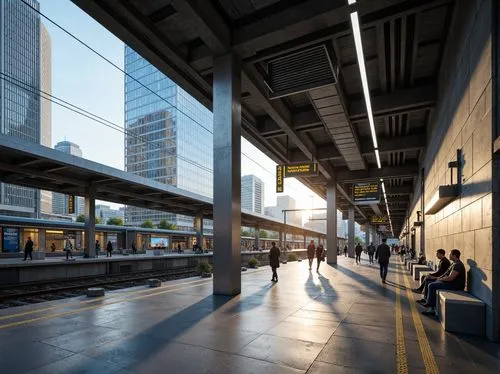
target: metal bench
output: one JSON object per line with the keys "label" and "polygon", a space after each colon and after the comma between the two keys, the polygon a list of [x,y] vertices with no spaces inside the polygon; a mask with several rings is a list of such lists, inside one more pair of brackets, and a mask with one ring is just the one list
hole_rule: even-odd
{"label": "metal bench", "polygon": [[437,306],[436,311],[442,326],[445,331],[477,335],[485,335],[485,311],[486,307],[484,302],[469,293],[462,291],[456,291],[438,290],[437,295]]}

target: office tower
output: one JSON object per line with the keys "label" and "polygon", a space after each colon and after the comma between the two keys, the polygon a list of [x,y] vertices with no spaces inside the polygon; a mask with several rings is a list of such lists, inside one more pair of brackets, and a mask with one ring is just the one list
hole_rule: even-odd
{"label": "office tower", "polygon": [[[296,203],[295,199],[287,195],[277,196],[277,205],[265,207],[265,215],[279,219],[282,221],[284,220],[284,215],[283,210],[287,210],[296,209]],[[287,223],[299,226],[303,225],[302,224],[302,212],[286,212]]]}
{"label": "office tower", "polygon": [[246,210],[260,214],[264,214],[264,185],[263,181],[259,178],[253,175],[246,175],[241,178],[241,208]]}
{"label": "office tower", "polygon": [[[40,98],[39,94],[40,84],[40,16],[23,2],[15,0],[2,0],[0,4],[0,133],[15,137],[35,143],[40,143]],[[0,214],[6,214],[31,217],[37,216],[40,210],[40,192],[34,189],[2,183],[0,187]],[[25,0],[32,8],[39,9],[39,3],[35,0]]]}
{"label": "office tower", "polygon": [[[50,35],[43,23],[40,23],[40,54],[41,58],[40,63],[40,86],[43,93],[52,94],[52,75],[51,69],[52,65],[51,56],[51,40]],[[40,100],[41,143],[44,146],[51,148],[52,146],[52,120],[51,101],[45,98],[45,94]],[[51,191],[40,190],[40,210],[42,214],[52,214],[52,203],[53,195]]]}
{"label": "office tower", "polygon": [[[54,192],[53,194],[52,209],[52,213],[60,215],[69,215],[69,199],[68,195],[63,194]],[[80,157],[82,157],[82,151],[78,145],[69,141],[61,141],[55,145],[54,149],[69,154]],[[76,197],[75,206],[75,211],[72,215],[76,217],[77,216],[84,213],[84,198],[80,197]]]}
{"label": "office tower", "polygon": [[110,218],[119,218],[124,219],[124,209],[125,208],[121,207],[118,209],[114,209],[109,206],[110,205],[97,204],[95,208],[96,212],[96,217],[98,217],[104,225]]}
{"label": "office tower", "polygon": [[[213,196],[213,156],[212,113],[200,103],[129,47],[125,45],[125,125],[126,129],[125,142],[125,165],[126,171],[208,197]],[[163,218],[181,229],[193,230],[193,218],[149,209],[127,206],[125,213],[126,225],[139,225],[149,218],[157,225]],[[210,232],[212,225],[207,220],[204,225],[205,232]]]}

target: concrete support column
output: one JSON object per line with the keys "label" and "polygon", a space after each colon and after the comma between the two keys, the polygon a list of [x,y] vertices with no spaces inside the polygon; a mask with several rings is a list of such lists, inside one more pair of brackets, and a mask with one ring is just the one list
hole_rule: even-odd
{"label": "concrete support column", "polygon": [[[85,199],[85,222],[84,226],[85,238],[85,251],[91,259],[96,256],[95,247],[95,225],[96,221],[95,214],[95,193],[93,190],[89,190]],[[100,244],[105,246],[107,242],[102,244]]]}
{"label": "concrete support column", "polygon": [[260,227],[258,224],[255,228],[255,245],[257,248],[258,250],[260,247]]}
{"label": "concrete support column", "polygon": [[199,215],[195,217],[194,222],[194,226],[196,234],[196,241],[198,245],[202,248],[203,248],[204,239],[203,238],[203,215]]}
{"label": "concrete support column", "polygon": [[369,247],[368,246],[370,242],[370,232],[369,227],[367,224],[365,227],[365,247]]}
{"label": "concrete support column", "polygon": [[283,232],[280,231],[279,234],[279,248],[281,248],[282,250],[283,246]]}
{"label": "concrete support column", "polygon": [[348,210],[348,255],[351,259],[355,257],[354,247],[355,249],[355,219],[354,206],[350,206]]}
{"label": "concrete support column", "polygon": [[330,180],[327,184],[327,200],[326,229],[327,233],[326,238],[327,260],[328,264],[337,264],[337,218],[336,195],[336,184],[335,180]]}
{"label": "concrete support column", "polygon": [[238,295],[241,291],[241,245],[240,241],[241,231],[241,127],[241,68],[234,54],[230,53],[214,59],[213,85],[213,139],[214,153],[213,157],[214,167],[214,202],[213,206],[214,216],[214,267],[213,290],[214,294],[229,295]]}
{"label": "concrete support column", "polygon": [[303,248],[307,248],[307,238],[305,233],[303,236]]}

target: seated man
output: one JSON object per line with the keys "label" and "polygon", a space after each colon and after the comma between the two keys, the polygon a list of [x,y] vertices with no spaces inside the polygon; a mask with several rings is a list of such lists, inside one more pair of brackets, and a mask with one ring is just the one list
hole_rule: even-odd
{"label": "seated man", "polygon": [[422,277],[426,278],[421,282],[421,285],[417,288],[412,289],[413,292],[418,293],[422,293],[422,291],[426,291],[429,284],[433,281],[445,274],[448,269],[450,265],[450,261],[446,258],[444,249],[438,249],[436,252],[436,257],[440,260],[437,271]]}
{"label": "seated man", "polygon": [[425,297],[426,302],[422,305],[426,307],[431,309],[421,313],[427,315],[434,315],[434,308],[436,304],[436,296],[437,290],[463,290],[465,287],[466,273],[464,264],[460,260],[461,252],[457,249],[453,249],[450,253],[450,260],[453,262],[445,274],[429,284],[427,290]]}

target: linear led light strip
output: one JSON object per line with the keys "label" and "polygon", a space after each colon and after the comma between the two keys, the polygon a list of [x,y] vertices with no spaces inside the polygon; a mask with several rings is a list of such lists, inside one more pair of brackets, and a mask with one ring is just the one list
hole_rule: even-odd
{"label": "linear led light strip", "polygon": [[[358,62],[362,84],[365,101],[369,123],[376,159],[378,168],[380,169],[381,165],[377,139],[374,122],[367,78],[365,62],[362,44],[360,25],[357,11],[352,11],[350,15],[353,31]],[[349,5],[356,3],[356,0],[348,0]]]}
{"label": "linear led light strip", "polygon": [[393,237],[394,235],[392,223],[392,222],[388,205],[388,203],[385,189],[385,185],[383,179],[380,179],[381,184],[384,198],[387,212],[388,217],[392,235]]}

